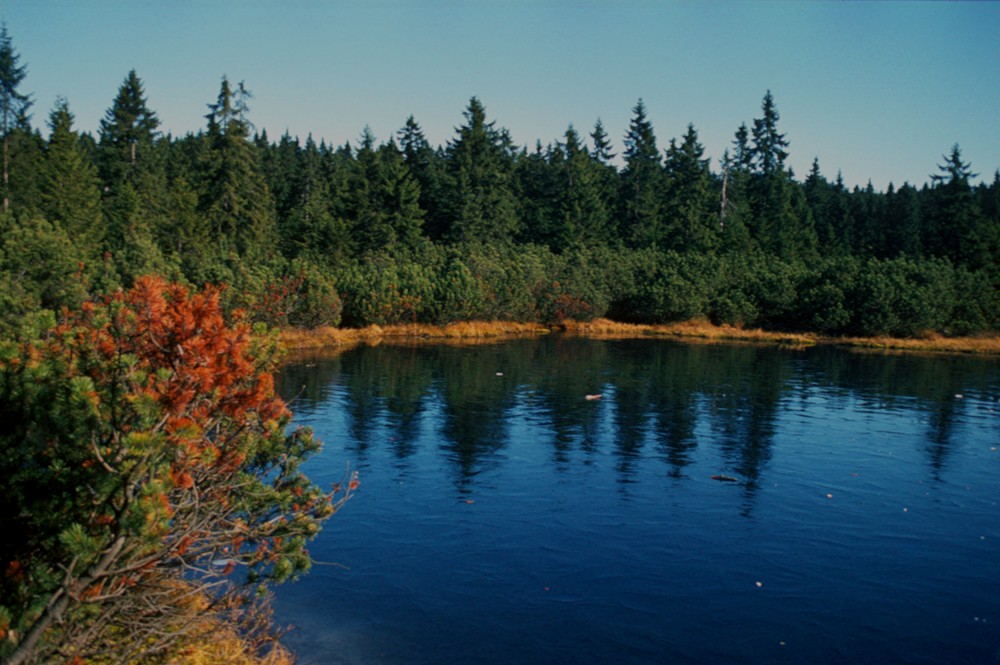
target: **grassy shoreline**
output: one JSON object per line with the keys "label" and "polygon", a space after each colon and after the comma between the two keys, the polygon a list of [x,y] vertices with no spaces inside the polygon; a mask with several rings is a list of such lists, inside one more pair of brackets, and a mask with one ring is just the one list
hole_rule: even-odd
{"label": "grassy shoreline", "polygon": [[282,346],[291,352],[326,349],[346,349],[360,344],[405,343],[423,342],[469,344],[494,342],[504,339],[551,334],[573,335],[603,339],[620,339],[657,337],[697,343],[755,343],[797,347],[820,345],[840,346],[852,349],[891,352],[942,353],[1000,355],[1000,334],[995,333],[973,337],[951,338],[930,333],[922,338],[905,339],[882,337],[831,337],[808,333],[789,333],[715,325],[702,321],[655,325],[627,324],[601,319],[590,322],[567,321],[557,326],[499,321],[454,323],[442,326],[407,324],[349,329],[325,327],[310,330],[284,329],[280,336]]}

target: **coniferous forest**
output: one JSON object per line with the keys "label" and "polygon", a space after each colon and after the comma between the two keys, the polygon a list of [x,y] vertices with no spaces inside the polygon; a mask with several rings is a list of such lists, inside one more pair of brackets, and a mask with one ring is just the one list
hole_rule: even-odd
{"label": "coniferous forest", "polygon": [[357,142],[338,145],[253,129],[249,89],[224,78],[200,132],[177,137],[162,133],[140,77],[132,70],[112,97],[96,136],[76,131],[70,101],[59,98],[39,127],[30,93],[21,88],[26,69],[5,30],[0,48],[0,128],[3,144],[0,268],[0,329],[9,336],[41,316],[132,284],[141,275],[155,274],[193,286],[223,285],[223,307],[269,325],[302,327],[500,319],[543,322],[606,317],[621,321],[654,323],[701,318],[717,323],[836,334],[911,336],[925,334],[964,335],[1000,329],[1000,173],[978,180],[958,145],[947,147],[926,185],[848,188],[840,178],[825,175],[817,159],[803,179],[786,165],[791,140],[781,131],[777,100],[765,93],[759,115],[736,128],[730,148],[714,159],[706,154],[693,123],[680,138],[658,139],[641,99],[634,105],[620,155],[613,154],[609,132],[599,119],[589,132],[572,127],[548,145],[520,146],[473,96],[452,139],[442,146],[430,145],[416,119],[409,117],[395,135],[379,141],[366,127]]}
{"label": "coniferous forest", "polygon": [[[311,483],[299,466],[319,446],[308,430],[291,428],[291,414],[273,389],[278,345],[273,335],[251,334],[256,323],[273,328],[495,320],[549,323],[598,318],[651,323],[690,320],[835,335],[960,336],[1000,330],[1000,171],[980,181],[956,144],[929,167],[929,184],[848,189],[840,177],[828,178],[817,160],[803,179],[787,166],[791,140],[781,131],[777,100],[767,91],[758,116],[735,128],[731,146],[720,156],[707,156],[693,123],[680,138],[658,140],[642,99],[635,104],[627,128],[568,129],[548,145],[522,146],[472,97],[451,140],[433,147],[412,115],[394,135],[380,141],[366,127],[357,142],[337,145],[254,129],[247,86],[223,78],[199,132],[178,137],[163,132],[138,73],[128,72],[93,135],[77,131],[69,100],[59,98],[43,119],[24,83],[27,71],[5,27],[0,28],[0,244],[0,580],[0,659],[11,664],[50,662],[174,662],[190,643],[218,644],[220,625],[233,627],[256,654],[273,650],[266,584],[298,577],[313,563],[305,546],[361,483],[351,471],[328,492]],[[623,152],[615,155],[609,131],[623,131]],[[231,656],[207,656],[202,662],[234,662]]]}

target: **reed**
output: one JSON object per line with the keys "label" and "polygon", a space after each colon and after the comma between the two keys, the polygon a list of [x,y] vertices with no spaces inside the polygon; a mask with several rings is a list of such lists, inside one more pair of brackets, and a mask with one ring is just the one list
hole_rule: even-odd
{"label": "reed", "polygon": [[310,330],[292,329],[281,330],[281,345],[290,350],[346,349],[362,343],[377,344],[395,340],[410,343],[425,341],[470,344],[492,342],[502,339],[556,333],[608,339],[659,337],[702,343],[745,342],[801,347],[819,344],[864,349],[909,352],[934,352],[1000,355],[1000,334],[954,338],[933,334],[911,339],[880,337],[830,337],[807,333],[792,333],[714,324],[704,320],[652,325],[623,323],[604,319],[597,319],[589,322],[567,321],[549,328],[538,324],[503,321],[469,321],[438,326],[423,324],[407,324],[349,329],[325,327]]}

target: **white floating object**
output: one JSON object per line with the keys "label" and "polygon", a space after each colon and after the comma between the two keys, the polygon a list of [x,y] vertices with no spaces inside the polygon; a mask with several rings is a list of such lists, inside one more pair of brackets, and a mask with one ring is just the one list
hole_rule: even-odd
{"label": "white floating object", "polygon": [[585,399],[589,401],[599,400],[604,396],[601,394],[587,394],[586,396],[585,394]]}

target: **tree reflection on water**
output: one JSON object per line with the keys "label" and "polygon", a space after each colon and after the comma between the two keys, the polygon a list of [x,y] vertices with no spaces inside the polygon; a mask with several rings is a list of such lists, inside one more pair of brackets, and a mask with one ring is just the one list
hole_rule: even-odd
{"label": "tree reflection on water", "polygon": [[[790,350],[750,345],[681,344],[662,340],[599,340],[556,336],[474,346],[385,344],[291,362],[281,375],[281,389],[298,414],[317,409],[339,389],[350,435],[349,450],[363,461],[370,446],[389,446],[402,465],[418,451],[425,414],[439,413],[436,433],[440,452],[454,466],[458,488],[465,488],[509,446],[511,413],[527,407],[557,468],[569,468],[581,456],[585,460],[606,445],[615,458],[618,482],[632,482],[637,461],[647,455],[663,459],[669,478],[682,479],[700,446],[714,446],[724,463],[723,471],[741,481],[749,504],[767,472],[776,424],[783,410],[818,388],[833,399],[860,401],[874,411],[904,404],[926,414],[926,458],[935,479],[946,469],[953,442],[953,421],[965,407],[965,394],[996,395],[996,360],[950,356],[881,355],[822,348]],[[585,400],[586,395],[601,395],[601,400]]]}

